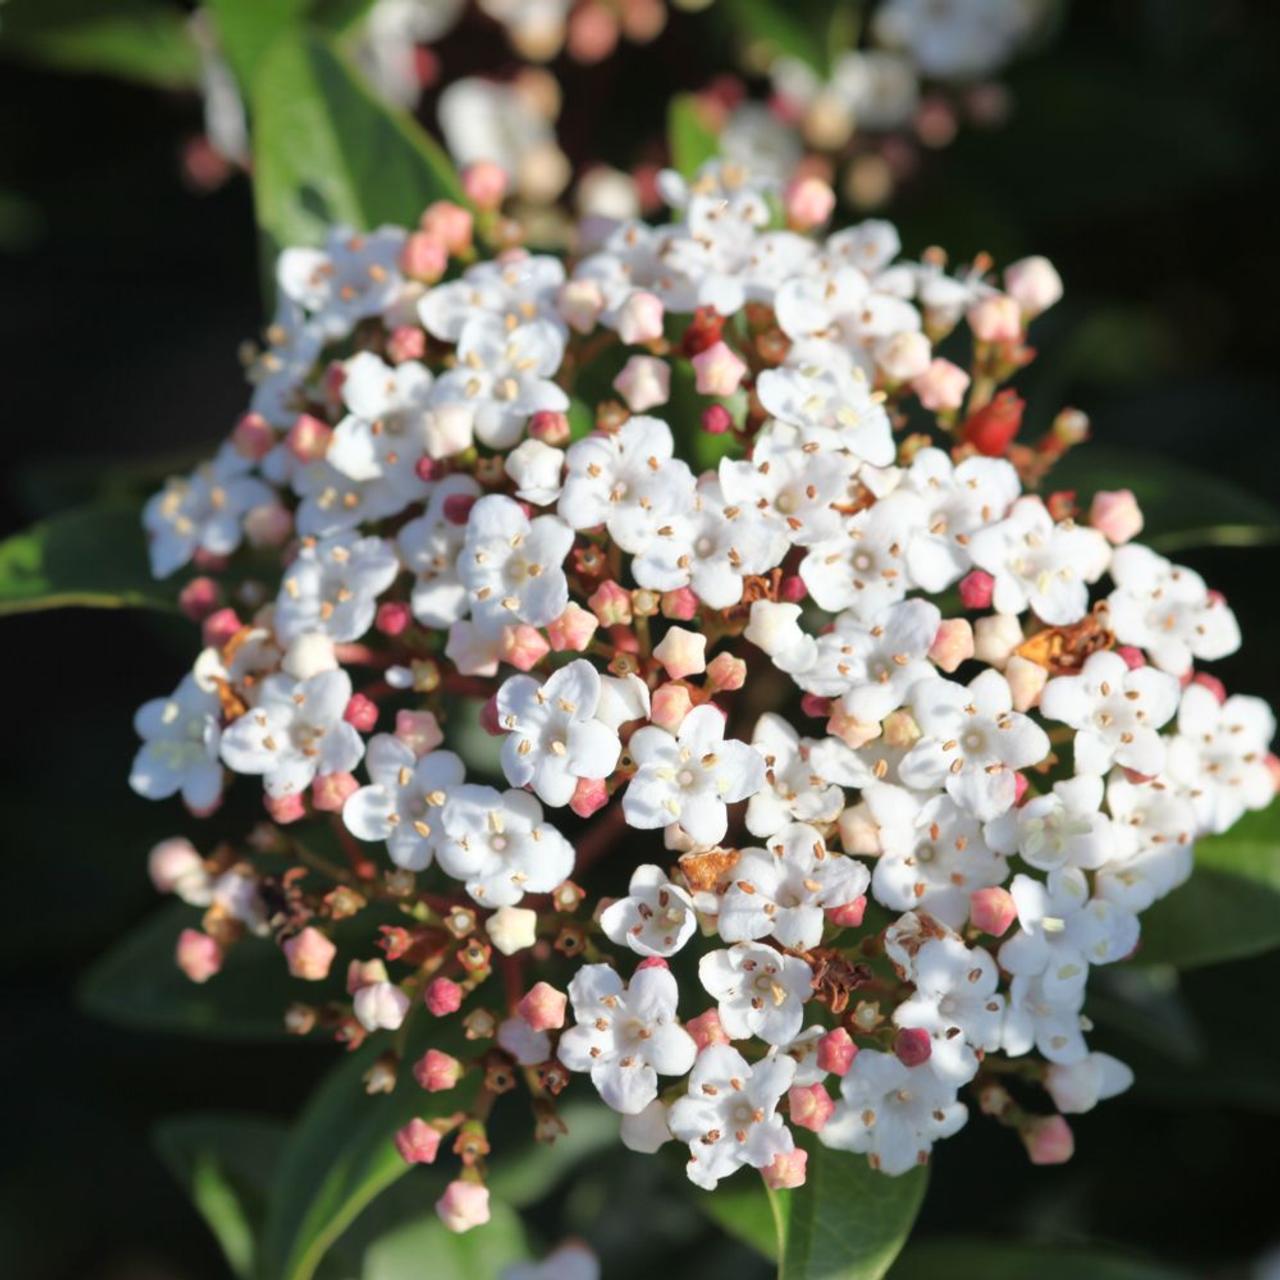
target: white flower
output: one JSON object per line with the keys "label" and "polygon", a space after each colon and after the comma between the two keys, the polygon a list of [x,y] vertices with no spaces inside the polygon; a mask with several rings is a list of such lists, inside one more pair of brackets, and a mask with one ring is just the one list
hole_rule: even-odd
{"label": "white flower", "polygon": [[721,938],[730,943],[773,937],[785,948],[805,951],[820,944],[824,922],[824,909],[850,904],[866,892],[870,877],[865,867],[852,859],[828,852],[820,834],[808,824],[796,823],[782,828],[769,840],[767,849],[749,848],[742,851],[721,904],[717,925]]}
{"label": "white flower", "polygon": [[818,1137],[828,1147],[867,1154],[871,1167],[895,1177],[926,1161],[935,1141],[957,1133],[967,1120],[967,1108],[957,1100],[955,1087],[945,1081],[926,1064],[908,1068],[895,1055],[865,1048],[856,1056],[841,1085],[841,1097],[833,1115]]}
{"label": "white flower", "polygon": [[226,728],[221,741],[221,760],[236,773],[263,775],[267,795],[277,797],[300,794],[316,776],[352,770],[364,754],[364,744],[357,730],[342,718],[353,693],[350,678],[345,671],[335,670],[297,681],[282,673],[265,679],[256,705]]}
{"label": "white flower", "polygon": [[521,442],[504,460],[504,469],[516,484],[516,496],[536,506],[547,506],[556,501],[561,491],[561,475],[565,458],[565,452],[532,437]]}
{"label": "white flower", "polygon": [[527,893],[549,893],[573,873],[574,848],[552,825],[543,822],[541,806],[533,796],[515,789],[501,793],[490,787],[465,783],[448,794],[440,819],[444,837],[437,843],[436,859],[447,874],[465,882],[467,891],[477,903],[490,907],[513,906]]}
{"label": "white flower", "polygon": [[667,1142],[673,1139],[667,1124],[667,1106],[660,1099],[656,1099],[636,1115],[622,1115],[620,1123],[620,1138],[624,1146],[633,1151],[643,1154],[654,1154]]}
{"label": "white flower", "polygon": [[523,1018],[511,1016],[499,1024],[496,1037],[498,1045],[513,1058],[519,1066],[532,1066],[548,1061],[552,1056],[551,1038],[546,1031],[533,1029]]}
{"label": "white flower", "polygon": [[469,514],[464,546],[458,562],[459,577],[468,591],[476,623],[494,629],[519,622],[544,627],[562,614],[568,602],[568,585],[562,566],[573,542],[573,531],[557,516],[545,515],[530,521],[518,504],[509,497],[495,494],[479,498]]}
{"label": "white flower", "polygon": [[740,1167],[767,1168],[778,1155],[794,1150],[794,1141],[776,1107],[795,1079],[795,1063],[788,1057],[770,1057],[751,1065],[730,1046],[712,1045],[699,1054],[690,1075],[688,1093],[670,1106],[666,1120],[673,1136],[689,1145],[691,1156],[686,1170],[691,1181],[708,1191]]}
{"label": "white flower", "polygon": [[400,570],[394,549],[380,537],[358,538],[354,533],[341,533],[316,541],[308,540],[285,571],[275,609],[274,619],[277,636],[285,645],[307,632],[319,632],[338,642],[356,641],[368,631],[375,618],[378,596],[390,586]]}
{"label": "white flower", "polygon": [[773,1045],[787,1044],[799,1034],[803,1020],[803,1006],[812,996],[812,970],[803,960],[780,952],[763,943],[741,942],[729,948],[705,953],[699,963],[699,977],[704,988],[717,1000],[720,1022],[731,1039],[746,1039],[757,1036]]}
{"label": "white flower", "polygon": [[766,712],[757,720],[751,744],[763,757],[765,764],[764,784],[749,800],[745,820],[748,831],[760,838],[769,838],[791,821],[822,823],[834,821],[844,806],[844,796],[840,787],[826,783],[809,765],[810,741],[801,739],[789,722],[775,713]]}
{"label": "white flower", "polygon": [[392,860],[396,865],[416,872],[430,865],[443,834],[439,813],[450,791],[463,784],[465,772],[461,759],[450,751],[434,751],[419,759],[405,742],[391,734],[377,734],[370,740],[365,763],[372,783],[352,793],[345,802],[342,818],[348,830],[363,841],[385,841]]}
{"label": "white flower", "polygon": [[1022,39],[1031,31],[1041,8],[1037,4],[1015,3],[936,4],[926,0],[889,0],[876,11],[873,28],[877,41],[895,47],[905,47],[921,73],[931,78],[964,81],[978,80],[992,74],[1013,55]]}
{"label": "white flower", "polygon": [[133,761],[128,784],[139,795],[152,800],[165,799],[180,792],[188,808],[197,813],[212,811],[221,797],[223,778],[219,757],[220,731],[220,701],[216,693],[202,689],[193,675],[187,675],[169,697],[149,700],[135,713],[133,726],[143,743]]}
{"label": "white flower", "polygon": [[986,838],[991,847],[1006,855],[1018,854],[1032,867],[1047,873],[1068,865],[1094,871],[1117,853],[1118,839],[1110,819],[1100,812],[1104,788],[1102,778],[1087,774],[1057,782],[1049,793],[1028,798],[1020,807],[1008,811],[986,825]]}
{"label": "white flower", "polygon": [[572,1071],[589,1072],[593,1084],[607,1105],[623,1114],[638,1115],[657,1098],[657,1075],[682,1075],[693,1066],[697,1051],[693,1038],[680,1026],[676,1016],[678,989],[674,976],[664,966],[638,969],[627,986],[610,965],[592,964],[581,967],[568,987],[576,1023],[561,1034],[557,1052],[562,1063]]}
{"label": "white flower", "polygon": [[1107,599],[1110,625],[1120,643],[1142,647],[1157,667],[1179,677],[1190,671],[1194,660],[1214,661],[1230,655],[1240,647],[1240,630],[1233,612],[1220,597],[1210,593],[1201,577],[1187,567],[1177,566],[1142,545],[1129,544],[1114,550],[1110,571],[1116,588]]}
{"label": "white flower", "polygon": [[478,316],[495,319],[511,329],[535,319],[543,319],[562,329],[556,306],[556,295],[565,278],[561,260],[550,255],[505,255],[501,260],[480,262],[468,268],[460,279],[435,286],[424,295],[418,306],[423,326],[436,338],[449,342],[458,342],[467,324]]}
{"label": "white flower", "polygon": [[1169,776],[1189,790],[1201,831],[1221,833],[1233,826],[1246,811],[1264,809],[1275,795],[1276,783],[1267,761],[1276,726],[1273,711],[1260,699],[1236,694],[1221,704],[1211,691],[1193,682],[1182,694],[1177,723],[1178,734],[1169,741]]}
{"label": "white flower", "polygon": [[1103,775],[1116,763],[1148,777],[1160,773],[1165,765],[1166,743],[1158,731],[1177,711],[1180,691],[1176,678],[1147,665],[1132,671],[1121,656],[1108,651],[1091,654],[1078,675],[1058,677],[1047,682],[1039,704],[1044,716],[1075,727],[1074,762],[1077,772]]}
{"label": "white flower", "polygon": [[359,482],[384,479],[403,489],[406,503],[419,496],[424,487],[413,468],[425,454],[426,426],[432,400],[432,375],[423,364],[409,360],[392,369],[372,352],[361,352],[343,364],[342,398],[349,412],[336,427],[325,459],[339,472]]}
{"label": "white flower", "polygon": [[601,677],[600,698],[596,711],[596,718],[609,727],[616,730],[622,725],[636,720],[647,719],[650,713],[650,694],[648,686],[638,675],[631,673],[624,677],[605,675]]}
{"label": "white flower", "polygon": [[1095,876],[1095,894],[1129,912],[1140,912],[1187,880],[1193,870],[1193,849],[1198,827],[1194,801],[1172,784],[1154,780],[1136,785],[1117,772],[1107,785],[1107,803],[1117,837],[1117,849]]}
{"label": "white flower", "polygon": [[1081,1008],[1084,997],[1083,985],[1075,989],[1060,989],[1052,997],[1047,993],[1043,976],[1015,975],[1010,983],[1007,1008],[1002,1034],[1002,1049],[1011,1056],[1020,1056],[1035,1048],[1052,1063],[1071,1064],[1082,1061],[1089,1053],[1082,1032]]}
{"label": "white flower", "polygon": [[768,204],[756,190],[744,189],[726,193],[705,193],[705,183],[695,183],[685,211],[684,227],[674,228],[659,249],[660,260],[667,270],[694,283],[697,297],[690,299],[665,293],[664,300],[671,310],[692,310],[695,305],[712,307],[722,315],[734,315],[748,300],[747,276],[756,250],[757,230],[769,220]]}
{"label": "white flower", "polygon": [[641,956],[669,957],[681,949],[697,930],[697,917],[693,901],[685,890],[672,882],[659,866],[648,864],[636,867],[631,877],[627,896],[611,903],[600,915],[600,923],[606,935],[617,945],[625,945]]}
{"label": "white flower", "polygon": [[766,767],[760,754],[742,741],[724,739],[725,720],[716,706],[708,704],[692,709],[684,719],[676,736],[657,726],[648,725],[634,732],[628,749],[638,768],[623,797],[623,811],[629,826],[649,830],[678,822],[691,839],[701,845],[715,845],[727,832],[727,804],[746,799],[761,788]]}
{"label": "white flower", "polygon": [[466,537],[466,524],[446,517],[446,504],[452,499],[479,498],[481,490],[473,478],[463,473],[452,473],[435,485],[424,514],[406,523],[397,533],[397,549],[407,568],[417,576],[409,599],[414,618],[428,627],[444,628],[462,619],[467,611],[467,593],[458,574],[458,558]]}
{"label": "white flower", "polygon": [[622,747],[617,732],[594,718],[600,701],[601,679],[592,663],[579,658],[559,669],[543,684],[526,675],[514,675],[503,684],[496,695],[499,723],[506,732],[501,754],[503,771],[512,786],[529,787],[549,806],[562,806],[569,802],[580,778],[598,779],[610,776],[617,764]]}
{"label": "white flower", "polygon": [[600,1262],[588,1246],[579,1242],[569,1241],[555,1249],[539,1263],[516,1263],[503,1268],[498,1280],[599,1280],[602,1274]]}
{"label": "white flower", "polygon": [[1059,1112],[1065,1114],[1081,1114],[1092,1110],[1098,1102],[1125,1092],[1134,1082],[1134,1074],[1126,1064],[1105,1053],[1092,1052],[1083,1061],[1069,1065],[1053,1064],[1045,1075],[1044,1085]]}
{"label": "white flower", "polygon": [[789,1057],[796,1065],[796,1072],[793,1083],[797,1086],[807,1086],[823,1082],[829,1073],[820,1066],[818,1061],[821,1043],[829,1030],[824,1026],[820,1024],[808,1027],[786,1045],[770,1047],[768,1057]]}
{"label": "white flower", "polygon": [[910,693],[910,707],[923,736],[903,760],[898,773],[907,785],[921,790],[944,785],[949,795],[983,821],[995,818],[1012,806],[1017,792],[1014,771],[1039,763],[1049,752],[1049,738],[1029,717],[1012,711],[1012,697],[1007,680],[998,672],[988,668],[966,686],[940,678],[921,681]]}
{"label": "white flower", "polygon": [[353,233],[349,228],[335,227],[330,231],[324,248],[290,248],[283,251],[278,260],[276,278],[282,294],[318,318],[330,338],[346,336],[360,319],[379,314],[393,302],[404,286],[398,264],[406,233],[401,228],[385,226],[367,234]]}
{"label": "white flower", "polygon": [[1096,582],[1106,570],[1111,552],[1106,539],[1098,531],[1065,521],[1055,524],[1043,502],[1035,496],[1018,499],[1005,519],[973,534],[968,549],[974,564],[995,576],[993,606],[998,613],[1018,614],[1030,607],[1040,619],[1051,625],[1066,625],[1079,621],[1088,610],[1088,584]]}
{"label": "white flower", "polygon": [[839,351],[833,349],[825,361],[815,358],[827,353],[814,343],[804,349],[806,354],[815,357],[814,362],[762,371],[757,382],[757,393],[764,408],[778,420],[801,430],[805,438],[829,447],[823,456],[830,460],[830,447],[842,450],[854,461],[884,467],[891,465],[897,455],[889,417],[861,370],[848,368]]}
{"label": "white flower", "polygon": [[[323,321],[307,318],[304,308],[281,295],[272,323],[267,330],[267,346],[247,368],[246,377],[253,389],[249,405],[250,411],[261,415],[274,427],[286,429],[294,423],[302,407],[299,391],[311,373],[325,342]],[[283,482],[287,476],[271,473],[271,462],[286,469],[293,457],[284,447],[278,447],[263,461],[263,473],[274,482]]]}

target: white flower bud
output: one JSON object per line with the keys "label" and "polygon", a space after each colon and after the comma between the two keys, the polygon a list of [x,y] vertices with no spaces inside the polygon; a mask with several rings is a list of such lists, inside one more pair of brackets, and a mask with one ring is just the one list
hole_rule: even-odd
{"label": "white flower bud", "polygon": [[508,906],[500,907],[486,922],[485,927],[493,946],[504,955],[510,956],[521,950],[532,947],[536,941],[537,913],[531,909]]}
{"label": "white flower bud", "polygon": [[306,632],[291,642],[282,661],[282,669],[296,680],[306,680],[326,672],[338,669],[333,642],[328,636],[318,632]]}

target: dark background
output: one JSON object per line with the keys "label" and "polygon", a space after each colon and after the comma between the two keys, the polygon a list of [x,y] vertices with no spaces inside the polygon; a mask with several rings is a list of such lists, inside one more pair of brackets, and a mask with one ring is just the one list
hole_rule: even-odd
{"label": "dark background", "polygon": [[[1275,5],[1190,0],[1078,2],[1055,39],[1008,72],[1016,113],[1001,131],[966,130],[949,150],[931,156],[891,205],[909,255],[940,242],[961,262],[985,248],[1003,262],[1030,251],[1047,253],[1062,271],[1068,298],[1033,331],[1043,356],[1024,382],[1040,430],[1062,402],[1088,410],[1100,440],[1182,460],[1276,500],[1280,418],[1274,319],[1280,298],[1273,169],[1280,115],[1274,95],[1280,16]],[[214,1243],[150,1149],[149,1127],[174,1112],[236,1107],[289,1116],[334,1054],[309,1045],[259,1047],[185,1041],[108,1027],[77,1011],[73,988],[86,963],[156,905],[143,867],[150,842],[185,827],[177,807],[131,800],[125,787],[133,707],[173,686],[190,657],[190,628],[139,614],[72,611],[5,619],[4,847],[0,888],[0,1272],[25,1280],[224,1276]],[[99,462],[193,452],[226,431],[244,402],[235,351],[260,323],[249,190],[242,178],[211,195],[195,195],[179,180],[178,149],[200,126],[196,102],[90,77],[61,77],[3,62],[0,66],[0,343],[5,430],[3,532],[87,493]],[[1280,1239],[1274,1187],[1280,1124],[1280,1037],[1272,1030],[1278,964],[1261,960],[1200,971],[1182,987],[1208,1050],[1207,1066],[1163,1076],[1157,1060],[1133,1095],[1079,1120],[1077,1158],[1065,1168],[1029,1172],[1014,1139],[980,1121],[940,1148],[921,1231],[1107,1241],[1212,1275],[1247,1275],[1247,1262]],[[626,51],[607,68],[567,69],[567,116],[587,106],[565,135],[571,153],[634,161],[641,129],[656,130],[660,87],[698,87],[709,74],[699,21],[680,18],[655,51]],[[1187,554],[1237,608],[1247,647],[1221,667],[1231,687],[1280,700],[1274,553],[1256,548]],[[731,1257],[698,1222],[654,1208],[651,1239],[678,1247],[690,1270]],[[656,1191],[639,1162],[611,1161],[610,1185],[639,1205]],[[553,1202],[540,1210],[551,1236],[572,1215]]]}

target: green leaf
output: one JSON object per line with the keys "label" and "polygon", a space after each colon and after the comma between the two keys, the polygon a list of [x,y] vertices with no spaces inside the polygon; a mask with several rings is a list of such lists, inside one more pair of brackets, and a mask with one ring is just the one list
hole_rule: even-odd
{"label": "green leaf", "polygon": [[529,1255],[520,1218],[516,1212],[500,1202],[491,1203],[491,1217],[484,1227],[461,1235],[448,1231],[433,1214],[406,1225],[380,1238],[365,1252],[359,1280],[448,1280],[476,1280],[498,1276],[511,1264],[527,1260]]}
{"label": "green leaf", "polygon": [[984,1280],[1078,1280],[1085,1276],[1090,1280],[1183,1280],[1188,1274],[1155,1263],[1094,1250],[1048,1243],[1042,1245],[997,1243],[963,1240],[939,1240],[909,1247],[890,1273],[890,1280],[934,1280],[943,1275],[962,1277],[979,1276]]}
{"label": "green leaf", "polygon": [[287,1138],[285,1126],[263,1117],[235,1114],[198,1114],[165,1120],[156,1129],[152,1139],[162,1159],[186,1191],[218,1241],[234,1274],[248,1280],[255,1272],[257,1240],[266,1211],[267,1194],[273,1172]]}
{"label": "green leaf", "polygon": [[252,82],[251,106],[254,125],[254,193],[258,219],[269,256],[288,245],[320,243],[331,224],[343,223],[361,231],[386,223],[412,226],[426,205],[439,198],[461,199],[457,178],[444,152],[407,116],[378,102],[327,39],[305,31],[284,35],[262,59]]}
{"label": "green leaf", "polygon": [[691,178],[705,162],[718,155],[719,141],[717,135],[707,122],[697,96],[689,93],[675,95],[670,102],[667,115],[667,139],[672,165],[684,177]]}
{"label": "green leaf", "polygon": [[826,47],[818,22],[808,20],[797,8],[795,0],[724,0],[734,31],[749,33],[750,43],[763,45],[773,57],[780,54],[800,59],[818,72],[826,71]]}
{"label": "green leaf", "polygon": [[1190,881],[1156,904],[1142,916],[1142,943],[1134,962],[1142,964],[1170,964],[1184,969],[1257,955],[1280,945],[1280,800],[1264,811],[1248,814],[1227,833],[1199,840],[1195,849],[1195,869]]}
{"label": "green leaf", "polygon": [[518,1208],[532,1204],[552,1190],[560,1179],[576,1166],[602,1151],[613,1149],[618,1141],[617,1115],[599,1103],[574,1103],[559,1108],[559,1117],[569,1130],[549,1146],[535,1141],[519,1146],[503,1146],[501,1157],[495,1160],[488,1181],[493,1197]]}
{"label": "green leaf", "polygon": [[699,1210],[716,1223],[730,1236],[774,1262],[779,1258],[781,1221],[778,1215],[781,1205],[780,1197],[771,1195],[758,1175],[748,1171],[721,1184],[711,1193],[693,1187],[688,1181],[681,1165],[679,1176]]}
{"label": "green leaf", "polygon": [[209,0],[220,47],[243,87],[252,84],[258,68],[277,39],[304,18],[308,0]]}
{"label": "green leaf", "polygon": [[176,593],[151,579],[137,506],[90,506],[67,511],[0,542],[0,615],[75,605],[111,608],[133,606],[173,610]]}

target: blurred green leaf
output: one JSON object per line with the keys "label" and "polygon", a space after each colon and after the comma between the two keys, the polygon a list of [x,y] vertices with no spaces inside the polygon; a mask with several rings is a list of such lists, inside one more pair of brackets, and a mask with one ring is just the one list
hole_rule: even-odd
{"label": "blurred green leaf", "polygon": [[717,155],[719,148],[718,136],[704,118],[703,110],[695,94],[686,93],[674,96],[670,101],[667,114],[667,142],[672,165],[683,177],[692,178],[703,164]]}
{"label": "blurred green leaf", "polygon": [[518,1208],[523,1208],[547,1194],[570,1170],[601,1151],[613,1149],[618,1141],[618,1116],[602,1104],[576,1103],[559,1107],[559,1115],[568,1130],[550,1146],[534,1141],[511,1147],[504,1146],[502,1159],[495,1161],[488,1181],[493,1197]]}
{"label": "blurred green leaf", "polygon": [[712,1193],[692,1187],[681,1168],[679,1175],[697,1207],[729,1235],[774,1262],[778,1260],[780,1249],[779,1201],[772,1197],[758,1174],[750,1170],[722,1183]]}
{"label": "blurred green leaf", "polygon": [[279,37],[302,19],[307,11],[308,0],[209,0],[219,44],[243,88],[253,83],[258,67]]}
{"label": "blurred green leaf", "polygon": [[528,1259],[529,1255],[519,1215],[505,1204],[491,1203],[491,1218],[482,1228],[461,1234],[448,1231],[433,1213],[397,1229],[378,1239],[365,1251],[359,1280],[444,1280],[484,1280],[499,1276],[505,1267]]}
{"label": "blurred green leaf", "polygon": [[1181,1280],[1188,1274],[1159,1264],[1094,1250],[1054,1244],[1016,1244],[947,1239],[910,1246],[890,1271],[890,1280],[934,1280],[943,1275],[962,1277],[979,1276],[984,1280],[1117,1280]]}
{"label": "blurred green leaf", "polygon": [[734,31],[746,34],[750,42],[764,44],[773,55],[784,55],[800,59],[820,73],[826,70],[826,49],[820,23],[808,19],[792,0],[724,0]]}
{"label": "blurred green leaf", "polygon": [[176,607],[176,592],[151,579],[137,506],[105,505],[74,509],[38,523],[0,543],[0,615],[76,605],[106,608],[134,606],[171,610]]}

